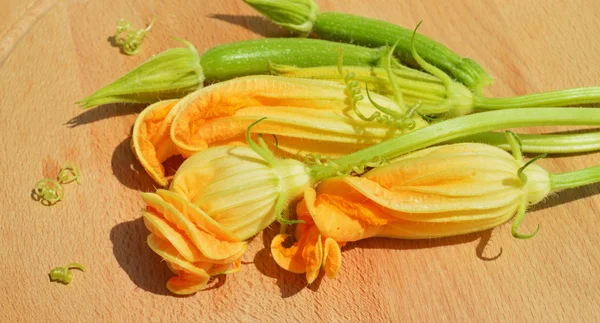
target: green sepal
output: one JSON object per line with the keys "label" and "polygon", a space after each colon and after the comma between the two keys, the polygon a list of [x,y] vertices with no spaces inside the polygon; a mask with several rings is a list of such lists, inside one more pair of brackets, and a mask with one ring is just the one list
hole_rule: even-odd
{"label": "green sepal", "polygon": [[203,87],[204,77],[199,54],[193,45],[187,41],[177,39],[188,46],[183,48],[176,48],[167,50],[153,57],[133,70],[112,83],[102,88],[91,95],[77,102],[82,108],[88,108],[100,105],[120,102],[137,103],[150,103],[162,100],[182,97],[191,92]]}

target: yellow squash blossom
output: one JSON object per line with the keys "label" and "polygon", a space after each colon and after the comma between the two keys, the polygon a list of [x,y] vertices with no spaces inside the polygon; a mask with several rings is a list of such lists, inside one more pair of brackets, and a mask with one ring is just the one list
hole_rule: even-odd
{"label": "yellow squash blossom", "polygon": [[[272,135],[264,138],[276,147],[279,155],[320,154],[331,157],[339,157],[413,130],[426,126],[427,122],[417,115],[406,116],[406,111],[402,111],[392,99],[372,93],[372,99],[380,105],[405,118],[396,119],[380,112],[376,106],[366,100],[357,101],[355,105],[345,93],[346,87],[330,81],[300,79],[275,76],[249,76],[215,84],[190,94],[179,101],[172,100],[155,103],[141,113],[135,122],[132,146],[135,154],[151,177],[164,187],[168,184],[162,164],[170,156],[182,154],[185,158],[210,147],[245,142],[245,132],[249,125],[261,118],[267,118],[251,130],[255,132]],[[379,116],[377,120],[367,121],[360,118],[355,111],[366,116]]]}
{"label": "yellow squash blossom", "polygon": [[[166,100],[151,105],[141,112],[134,125],[132,140],[132,149],[146,171],[159,185],[166,187],[168,183],[162,163],[172,156],[181,155],[186,158],[196,152],[206,148],[231,144],[245,144],[244,133],[249,124],[261,118],[267,118],[252,129],[255,137],[257,133],[271,134],[264,138],[275,148],[274,153],[279,156],[303,155],[314,160],[321,156],[333,158],[343,156],[394,137],[404,135],[413,128],[424,128],[428,124],[417,116],[407,117],[411,112],[404,113],[393,100],[377,95],[372,96],[373,102],[385,106],[383,110],[367,100],[359,100],[359,89],[351,86],[347,88],[329,81],[309,80],[270,76],[251,76],[216,84],[193,93],[181,100]],[[521,136],[524,150],[529,152],[550,151],[562,153],[596,150],[599,144],[575,144],[574,140],[583,140],[573,135]],[[507,148],[501,133],[478,133],[468,139],[474,141],[487,142]],[[585,141],[598,140],[589,136]]]}
{"label": "yellow squash blossom", "polygon": [[148,246],[164,259],[177,276],[169,280],[167,286],[170,291],[179,294],[188,294],[196,292],[208,282],[211,276],[235,272],[240,269],[241,258],[247,246],[246,240],[261,231],[268,225],[272,223],[285,205],[281,201],[286,202],[286,196],[299,197],[310,181],[305,164],[295,160],[267,161],[250,148],[239,146],[221,146],[208,149],[198,153],[185,161],[177,172],[168,190],[158,190],[154,193],[143,193],[142,197],[147,206],[143,213],[145,224],[151,233],[148,238]]}
{"label": "yellow squash blossom", "polygon": [[[523,169],[525,162],[498,148],[481,144],[463,143],[429,148],[400,157],[359,177],[345,176],[327,179],[320,183],[316,190],[309,188],[297,208],[299,219],[310,219],[305,226],[297,226],[297,241],[292,248],[286,249],[281,245],[288,236],[280,235],[273,240],[271,247],[275,259],[281,267],[294,272],[306,272],[309,283],[316,277],[319,268],[314,263],[335,263],[339,267],[339,257],[336,252],[329,259],[327,254],[305,251],[322,248],[322,241],[329,241],[329,250],[337,250],[345,243],[372,237],[384,237],[408,239],[419,239],[451,236],[480,231],[495,227],[510,220],[515,214],[519,214],[515,222],[514,234],[523,237],[515,231],[527,206],[540,202],[551,192],[551,177],[544,169],[532,163]],[[319,237],[320,244],[315,237]]]}

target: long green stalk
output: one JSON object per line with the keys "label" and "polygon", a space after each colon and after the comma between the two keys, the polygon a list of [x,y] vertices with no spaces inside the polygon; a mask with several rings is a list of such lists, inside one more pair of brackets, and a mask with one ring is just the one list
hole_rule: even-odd
{"label": "long green stalk", "polygon": [[429,126],[397,137],[334,160],[330,165],[314,165],[311,170],[313,180],[317,181],[334,176],[341,171],[374,159],[390,159],[419,149],[455,139],[484,132],[502,129],[535,126],[554,126],[558,125],[593,126],[600,126],[600,109],[586,108],[522,108],[524,109],[502,110],[478,113],[433,124]]}

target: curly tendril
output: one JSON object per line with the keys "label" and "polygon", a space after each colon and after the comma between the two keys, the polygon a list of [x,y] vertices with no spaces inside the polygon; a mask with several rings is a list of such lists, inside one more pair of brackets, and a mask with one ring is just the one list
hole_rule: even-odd
{"label": "curly tendril", "polygon": [[124,53],[128,55],[135,55],[140,51],[142,42],[146,35],[153,25],[155,21],[154,17],[146,29],[131,30],[131,24],[124,19],[120,19],[117,23],[117,27],[116,32],[114,37],[117,44],[121,46]]}
{"label": "curly tendril", "polygon": [[72,274],[70,269],[78,269],[85,273],[85,267],[78,263],[71,263],[64,267],[57,267],[52,269],[49,274],[50,278],[50,281],[56,281],[62,283],[66,285],[72,281]]}
{"label": "curly tendril", "polygon": [[360,175],[364,173],[370,169],[379,167],[388,163],[387,160],[380,156],[376,156],[370,159],[361,161],[359,163],[352,165],[347,165],[343,166],[339,164],[333,159],[329,156],[324,157],[319,154],[310,154],[304,157],[304,163],[310,165],[315,165],[327,167],[331,168],[337,171],[336,174],[338,176],[348,176],[354,173]]}
{"label": "curly tendril", "polygon": [[64,197],[64,190],[61,185],[59,181],[52,179],[42,179],[35,184],[34,191],[35,195],[40,199],[42,204],[46,206],[49,206],[53,205],[59,201]]}
{"label": "curly tendril", "polygon": [[[536,235],[540,228],[540,224],[532,234],[523,234],[518,232],[521,223],[524,218],[528,204],[527,195],[523,194],[521,201],[513,222],[511,232],[514,237],[520,239],[529,239]],[[514,133],[508,130],[505,133],[507,140],[511,148],[511,150],[515,159],[521,162],[523,158],[521,149],[522,145],[520,138]],[[527,176],[523,173],[526,168],[538,160],[547,156],[548,154],[544,153],[533,158],[527,162],[517,170],[517,175],[522,184],[525,185],[528,180]]]}
{"label": "curly tendril", "polygon": [[80,177],[80,173],[78,169],[72,164],[70,163],[66,163],[61,169],[59,172],[58,177],[58,181],[62,184],[66,184],[75,181],[78,183],[76,184],[81,184]]}
{"label": "curly tendril", "polygon": [[[412,130],[417,125],[412,118],[414,112],[404,114],[391,108],[385,107],[375,102],[371,96],[367,83],[365,86],[368,100],[378,111],[373,112],[369,117],[365,116],[358,108],[357,103],[363,99],[362,90],[354,72],[349,72],[344,75],[343,70],[343,51],[340,47],[337,65],[339,75],[343,77],[344,82],[346,86],[345,93],[347,97],[348,104],[359,118],[364,121],[371,122],[373,121],[378,123],[396,127],[402,129],[407,129]],[[391,53],[393,53],[394,47],[388,51],[387,60],[387,64],[385,68],[388,74],[388,78],[394,94],[394,101],[403,112],[404,109],[404,103],[402,94],[392,74],[391,63]],[[420,103],[417,103],[416,107],[420,106]]]}
{"label": "curly tendril", "polygon": [[75,181],[80,185],[80,172],[74,165],[69,162],[62,166],[57,177],[57,180],[48,178],[43,179],[37,182],[34,187],[34,193],[37,197],[36,201],[40,200],[43,205],[47,206],[51,206],[64,198],[64,190],[61,184],[66,184]]}
{"label": "curly tendril", "polygon": [[448,111],[452,102],[451,97],[452,99],[453,94],[452,89],[452,81],[451,77],[440,69],[424,60],[418,53],[415,47],[415,39],[418,29],[423,21],[420,21],[415,28],[412,35],[411,39],[410,48],[412,56],[422,69],[435,76],[441,80],[446,90],[446,99],[440,104],[435,108],[435,113],[444,113]]}

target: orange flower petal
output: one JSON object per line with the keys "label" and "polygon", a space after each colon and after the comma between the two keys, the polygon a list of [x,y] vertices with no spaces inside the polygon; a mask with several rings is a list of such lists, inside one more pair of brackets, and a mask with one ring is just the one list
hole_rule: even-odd
{"label": "orange flower petal", "polygon": [[183,214],[200,229],[213,234],[220,239],[231,242],[239,242],[240,240],[227,230],[220,224],[214,220],[203,211],[176,193],[166,190],[157,190],[156,194],[162,198],[167,203],[174,207]]}
{"label": "orange flower petal", "polygon": [[340,247],[336,241],[330,238],[326,238],[324,244],[324,257],[323,268],[327,277],[332,279],[336,278],[338,273],[341,266],[341,251]]}
{"label": "orange flower petal", "polygon": [[315,227],[310,228],[305,236],[306,240],[304,247],[302,251],[302,257],[305,263],[306,271],[306,276],[308,284],[311,284],[318,276],[322,265],[323,259],[323,249],[321,237],[322,237],[320,231]]}
{"label": "orange flower petal", "polygon": [[280,234],[275,236],[270,245],[271,253],[276,263],[281,267],[291,272],[296,273],[305,273],[306,269],[305,262],[302,256],[302,252],[303,246],[298,242],[294,243],[291,247],[287,248],[283,247],[283,242],[291,236],[284,234]]}
{"label": "orange flower petal", "polygon": [[231,263],[215,266],[214,266],[210,269],[207,272],[212,276],[214,276],[224,274],[230,274],[235,273],[240,271],[241,267],[241,258],[239,258],[232,263]]}
{"label": "orange flower petal", "polygon": [[363,219],[372,217],[372,221],[385,219],[384,215],[376,213],[364,207],[362,204],[344,200],[344,197],[340,197],[325,195],[316,196],[314,189],[309,189],[305,191],[304,200],[316,226],[323,235],[339,242],[355,241],[376,235],[381,227],[376,225],[371,225]]}
{"label": "orange flower petal", "polygon": [[[387,124],[375,123],[362,120],[348,107],[344,86],[328,81],[278,77],[264,75],[239,78],[216,84],[193,93],[182,99],[171,129],[171,138],[181,152],[189,155],[212,146],[221,141],[243,139],[246,130],[251,123],[263,117],[268,118],[254,127],[252,132],[277,135],[284,151],[294,154],[302,150],[312,152],[322,152],[326,155],[340,156],[404,133],[402,129],[391,129]],[[362,100],[357,103],[359,109],[367,116],[378,110],[367,100]],[[386,97],[372,94],[376,101],[384,105],[394,105],[393,101]],[[424,127],[428,124],[419,117],[415,115],[416,128]],[[310,147],[303,144],[303,139],[310,141]],[[356,128],[364,130],[357,134]]]}
{"label": "orange flower petal", "polygon": [[149,231],[159,238],[170,242],[180,255],[184,257],[187,262],[195,262],[199,261],[203,258],[200,254],[200,252],[193,244],[193,243],[178,231],[174,229],[162,218],[156,215],[154,212],[142,211],[144,222]]}
{"label": "orange flower petal", "polygon": [[211,234],[201,230],[197,227],[186,217],[178,210],[170,204],[166,203],[158,194],[143,193],[142,198],[148,205],[158,211],[166,220],[185,233],[205,257],[216,260],[221,260],[233,257],[245,251],[247,247],[247,243],[243,242],[230,242],[221,240]]}
{"label": "orange flower petal", "polygon": [[178,150],[170,138],[169,131],[172,119],[175,115],[174,107],[179,100],[166,100],[155,103],[149,106],[140,113],[134,124],[131,144],[134,154],[146,171],[156,182],[162,186],[169,185],[165,175],[165,170],[162,163],[170,157],[179,154]]}
{"label": "orange flower petal", "polygon": [[183,273],[169,279],[166,285],[167,289],[175,294],[182,295],[187,295],[195,293],[201,290],[209,281],[203,277]]}
{"label": "orange flower petal", "polygon": [[199,268],[188,262],[178,257],[178,252],[169,242],[159,239],[152,234],[148,236],[147,242],[150,248],[169,263],[171,264],[170,268],[177,272],[178,276],[171,278],[167,283],[167,288],[172,292],[176,294],[190,294],[198,291],[209,281],[210,277],[203,269]]}

